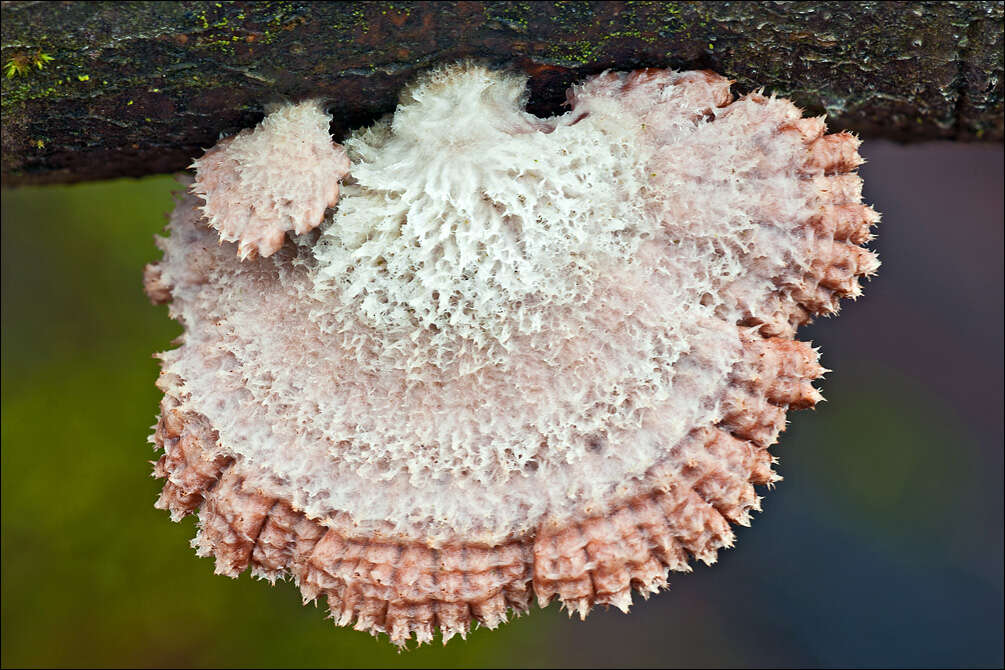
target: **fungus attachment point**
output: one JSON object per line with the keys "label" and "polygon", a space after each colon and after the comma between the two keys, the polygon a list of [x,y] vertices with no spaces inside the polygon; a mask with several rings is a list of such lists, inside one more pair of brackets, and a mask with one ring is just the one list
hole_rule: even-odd
{"label": "fungus attachment point", "polygon": [[754,94],[733,101],[728,80],[709,72],[642,71],[602,74],[569,91],[570,112],[544,120],[524,112],[525,78],[463,63],[433,70],[405,91],[395,114],[349,136],[343,150],[321,137],[318,107],[282,107],[251,132],[198,160],[194,192],[181,197],[171,221],[163,260],[147,269],[146,288],[186,328],[180,348],[161,354],[164,398],[153,441],[164,451],[154,473],[166,480],[158,505],[177,519],[198,512],[197,552],[216,559],[217,572],[234,576],[246,569],[270,581],[291,575],[308,601],[324,595],[337,624],[388,635],[397,644],[465,634],[472,620],[493,628],[509,615],[555,599],[583,617],[597,604],[629,608],[633,588],[646,596],[665,587],[669,570],[688,571],[691,557],[709,564],[734,541],[730,523],[747,525],[760,500],[754,487],[776,481],[768,448],[784,427],[786,410],[813,406],[821,397],[810,383],[822,374],[815,349],[794,339],[796,327],[860,294],[858,278],[874,273],[879,261],[862,245],[879,216],[861,202],[857,140],[848,134],[826,135],[822,119],[803,119],[791,101]]}

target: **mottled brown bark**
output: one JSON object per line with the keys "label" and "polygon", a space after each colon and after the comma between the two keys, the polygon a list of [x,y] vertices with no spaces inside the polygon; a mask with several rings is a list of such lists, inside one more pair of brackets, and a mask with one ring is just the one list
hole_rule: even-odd
{"label": "mottled brown bark", "polygon": [[709,68],[735,79],[740,93],[759,87],[791,98],[813,114],[827,112],[830,127],[901,140],[950,139],[1001,141],[1003,133],[1002,2],[899,3],[805,2],[780,3],[564,2],[309,3],[305,2],[52,3],[6,2],[2,3],[2,61],[17,65],[12,77],[3,77],[3,177],[5,185],[65,182],[166,172],[183,168],[221,133],[232,133],[259,120],[266,102],[320,96],[330,100],[336,137],[393,109],[400,86],[430,64],[470,57],[521,68],[531,76],[531,110],[539,114],[559,111],[568,84],[602,70],[646,67]]}

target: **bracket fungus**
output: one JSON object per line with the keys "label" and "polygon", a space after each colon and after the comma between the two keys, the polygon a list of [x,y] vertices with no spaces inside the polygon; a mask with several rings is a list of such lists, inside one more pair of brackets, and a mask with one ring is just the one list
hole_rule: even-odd
{"label": "bracket fungus", "polygon": [[784,428],[787,409],[812,407],[821,397],[811,383],[823,373],[815,348],[794,338],[798,325],[837,311],[839,299],[860,295],[859,277],[874,273],[879,261],[863,245],[879,215],[862,203],[856,138],[846,133],[826,135],[823,118],[804,118],[790,101],[753,93],[734,100],[727,79],[710,72],[655,70],[600,74],[569,90],[567,113],[542,119],[525,112],[526,77],[467,63],[433,69],[405,91],[394,114],[334,145],[318,102],[281,106],[260,125],[207,151],[171,217],[162,260],[146,269],[145,288],[185,329],[178,348],[161,354],[163,402],[152,441],[164,452],[154,470],[165,482],[158,504],[176,519],[198,513],[197,554],[215,557],[217,573],[293,579],[308,602],[325,595],[335,623],[389,636],[395,644],[464,635],[473,621],[492,628],[516,612],[555,600],[584,617],[596,604],[628,609],[634,589],[645,597],[666,587],[669,571],[688,571],[691,558],[710,564],[761,504],[754,486],[776,482],[768,449]]}

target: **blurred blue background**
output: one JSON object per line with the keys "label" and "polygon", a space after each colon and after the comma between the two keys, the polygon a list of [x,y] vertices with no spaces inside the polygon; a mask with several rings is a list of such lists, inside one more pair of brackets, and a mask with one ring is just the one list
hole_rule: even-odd
{"label": "blurred blue background", "polygon": [[811,412],[796,413],[776,450],[784,480],[765,500],[765,510],[714,567],[672,577],[670,591],[636,604],[631,615],[599,611],[579,623],[552,606],[490,631],[400,654],[386,640],[332,626],[321,609],[301,606],[295,587],[213,576],[212,561],[194,557],[192,519],[176,525],[153,506],[160,484],[149,476],[155,453],[146,441],[157,410],[155,351],[166,350],[181,328],[142,295],[142,265],[159,257],[151,239],[171,207],[170,177],[2,192],[2,662],[3,666],[496,667],[1002,666],[1003,660],[1003,155],[1001,146],[934,144],[904,147],[871,140],[863,146],[866,199],[884,214],[876,244],[884,265],[859,302],[846,304],[839,318],[811,325],[800,334],[822,347],[824,366],[834,369],[820,385],[828,401]]}

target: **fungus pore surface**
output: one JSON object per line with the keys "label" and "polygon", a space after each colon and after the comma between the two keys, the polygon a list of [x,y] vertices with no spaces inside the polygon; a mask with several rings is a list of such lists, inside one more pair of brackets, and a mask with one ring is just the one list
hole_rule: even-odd
{"label": "fungus pore surface", "polygon": [[760,499],[754,487],[776,481],[768,448],[784,427],[787,409],[812,407],[821,397],[810,383],[822,374],[815,350],[794,338],[799,324],[837,311],[840,298],[860,295],[858,279],[879,265],[863,246],[879,216],[862,202],[856,137],[826,133],[823,118],[804,118],[791,102],[754,93],[733,101],[728,80],[711,72],[655,70],[601,74],[569,90],[569,112],[543,120],[524,111],[526,77],[470,64],[434,68],[405,91],[395,113],[333,145],[320,104],[281,105],[256,129],[223,141],[195,162],[196,177],[172,214],[162,260],[146,269],[145,289],[186,328],[178,348],[161,354],[164,398],[153,441],[164,452],[154,471],[166,480],[158,504],[176,519],[198,513],[197,552],[216,557],[217,572],[234,576],[246,569],[265,579],[293,578],[308,601],[324,594],[336,623],[390,636],[395,643],[465,634],[473,620],[493,628],[513,612],[556,599],[583,616],[597,603],[628,609],[633,588],[645,596],[666,586],[669,570],[688,571],[691,558],[709,563],[734,540],[729,523],[747,524]]}

